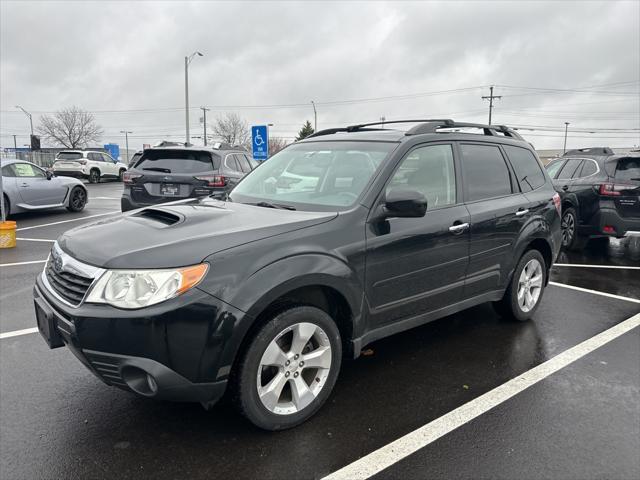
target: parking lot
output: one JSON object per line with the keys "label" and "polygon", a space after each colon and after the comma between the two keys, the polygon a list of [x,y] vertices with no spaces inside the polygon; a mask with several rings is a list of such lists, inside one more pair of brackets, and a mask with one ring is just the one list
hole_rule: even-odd
{"label": "parking lot", "polygon": [[358,360],[345,360],[336,388],[324,408],[306,424],[280,433],[265,433],[248,423],[224,402],[208,413],[198,404],[163,403],[141,398],[102,384],[64,348],[49,350],[35,328],[31,289],[54,241],[62,232],[88,221],[119,214],[122,183],[89,184],[89,203],[82,213],[55,212],[18,215],[18,247],[0,251],[1,314],[0,319],[0,433],[2,478],[133,478],[145,474],[158,478],[321,478],[334,473],[334,478],[632,478],[640,477],[640,299],[640,237],[632,237],[589,246],[583,253],[562,253],[551,273],[551,283],[533,322],[512,323],[501,320],[488,303],[371,344]]}

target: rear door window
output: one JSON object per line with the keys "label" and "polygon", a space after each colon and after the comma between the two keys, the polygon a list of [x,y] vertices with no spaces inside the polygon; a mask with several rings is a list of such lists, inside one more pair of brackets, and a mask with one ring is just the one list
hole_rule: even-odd
{"label": "rear door window", "polygon": [[553,161],[550,163],[545,167],[550,178],[554,179],[556,175],[564,164],[564,160],[556,160],[558,161]]}
{"label": "rear door window", "polygon": [[241,170],[235,157],[235,155],[231,154],[230,154],[226,156],[225,161],[225,166],[230,170],[234,172],[241,172]]}
{"label": "rear door window", "polygon": [[235,154],[236,162],[240,165],[241,171],[247,173],[251,171],[251,166],[246,158],[243,154]]}
{"label": "rear door window", "polygon": [[518,147],[505,145],[504,148],[510,160],[521,188],[522,193],[534,190],[545,184],[545,178],[542,169],[538,161],[531,151],[527,149]]}
{"label": "rear door window", "polygon": [[640,158],[622,158],[618,160],[615,175],[615,179],[618,181],[627,181],[640,182]]}
{"label": "rear door window", "polygon": [[511,178],[509,170],[500,150],[497,146],[474,144],[461,144],[462,156],[461,160],[467,202],[508,195],[512,193]]}
{"label": "rear door window", "polygon": [[583,159],[568,159],[557,178],[560,180],[564,180],[573,178],[578,169],[581,165]]}
{"label": "rear door window", "polygon": [[173,149],[162,149],[160,150],[148,150],[143,153],[142,157],[136,167],[137,170],[155,171],[163,173],[177,173],[186,174],[206,172],[217,169],[214,159],[211,153],[206,151],[202,151]]}

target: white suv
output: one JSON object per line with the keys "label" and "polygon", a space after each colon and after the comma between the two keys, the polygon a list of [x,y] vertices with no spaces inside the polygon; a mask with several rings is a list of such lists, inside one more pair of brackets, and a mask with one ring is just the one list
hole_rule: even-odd
{"label": "white suv", "polygon": [[116,179],[122,181],[123,175],[127,168],[126,164],[114,159],[107,153],[100,151],[66,150],[58,153],[52,169],[56,176],[69,176],[84,179],[88,179],[90,183],[97,183],[102,179]]}

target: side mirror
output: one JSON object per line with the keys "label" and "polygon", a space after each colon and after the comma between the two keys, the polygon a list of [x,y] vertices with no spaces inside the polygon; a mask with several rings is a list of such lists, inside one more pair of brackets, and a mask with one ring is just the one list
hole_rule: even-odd
{"label": "side mirror", "polygon": [[427,201],[423,194],[414,190],[399,189],[393,190],[387,193],[384,208],[386,217],[400,217],[411,218],[424,216],[427,210]]}
{"label": "side mirror", "polygon": [[53,171],[49,170],[46,170],[46,176],[47,180],[51,180],[53,177],[54,176]]}

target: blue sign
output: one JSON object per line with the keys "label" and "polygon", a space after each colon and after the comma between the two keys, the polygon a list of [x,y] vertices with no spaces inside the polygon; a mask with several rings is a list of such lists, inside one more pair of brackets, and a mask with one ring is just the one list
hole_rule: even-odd
{"label": "blue sign", "polygon": [[110,143],[104,145],[104,149],[108,152],[111,157],[117,160],[119,160],[120,154],[120,148],[118,144]]}
{"label": "blue sign", "polygon": [[252,140],[252,153],[255,160],[263,161],[268,159],[269,154],[268,149],[268,127],[265,125],[261,125],[257,126],[251,126]]}

